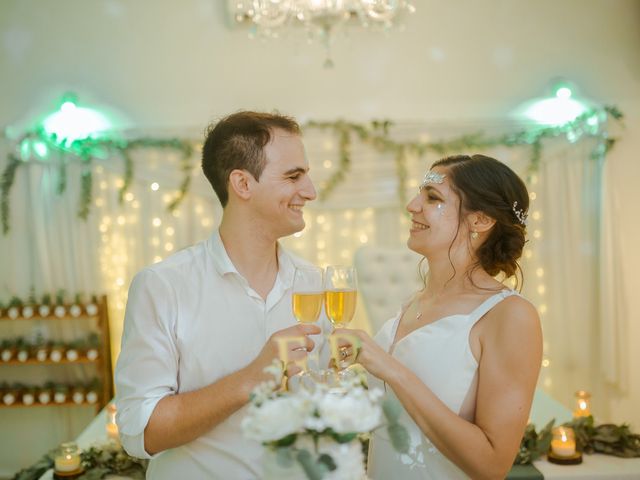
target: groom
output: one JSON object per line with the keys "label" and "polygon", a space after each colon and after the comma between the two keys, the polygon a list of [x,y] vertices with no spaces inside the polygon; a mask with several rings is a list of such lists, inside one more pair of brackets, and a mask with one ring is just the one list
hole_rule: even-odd
{"label": "groom", "polygon": [[278,239],[302,230],[305,225],[301,208],[316,197],[298,125],[293,119],[281,115],[243,111],[224,118],[209,130],[203,147],[202,168],[223,206],[223,216],[219,229],[208,239],[144,269],[135,276],[130,287],[121,350],[115,371],[117,419],[123,447],[133,456],[151,459],[146,478],[157,479],[195,478],[251,479],[261,477],[261,445],[243,438],[240,425],[251,390],[267,378],[263,371],[278,355],[278,339],[304,336],[307,350],[290,347],[286,353],[291,360],[300,360],[315,346],[311,336],[322,332],[316,325],[297,325],[291,311],[292,282],[295,266],[304,263],[280,247]]}

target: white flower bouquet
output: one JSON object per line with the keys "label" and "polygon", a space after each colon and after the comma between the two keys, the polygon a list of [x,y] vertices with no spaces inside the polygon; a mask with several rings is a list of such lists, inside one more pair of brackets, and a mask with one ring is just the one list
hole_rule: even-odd
{"label": "white flower bouquet", "polygon": [[308,381],[300,383],[298,388],[293,391],[275,391],[282,374],[280,367],[275,365],[267,370],[276,378],[259,386],[253,393],[247,414],[242,423],[243,431],[246,437],[262,442],[265,447],[265,478],[302,478],[332,480],[357,480],[366,479],[362,442],[373,430],[382,426],[384,419],[382,400],[383,392],[378,389],[369,390],[363,386],[362,380],[356,376],[336,380],[330,383]]}

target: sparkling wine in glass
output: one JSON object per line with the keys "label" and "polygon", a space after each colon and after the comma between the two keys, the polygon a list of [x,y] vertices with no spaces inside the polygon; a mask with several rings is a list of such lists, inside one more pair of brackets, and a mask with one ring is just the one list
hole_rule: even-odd
{"label": "sparkling wine in glass", "polygon": [[355,268],[346,266],[329,266],[326,271],[325,280],[325,304],[326,314],[335,328],[342,328],[347,326],[353,318],[355,312],[357,296],[357,282]]}
{"label": "sparkling wine in glass", "polygon": [[[321,312],[324,298],[324,273],[322,268],[311,266],[300,266],[295,269],[293,282],[292,305],[294,316],[299,323],[313,323],[317,321]],[[308,358],[312,360],[312,364],[317,364],[319,360],[316,348],[314,353],[309,353]],[[301,376],[303,377],[307,374],[308,368],[305,360]]]}
{"label": "sparkling wine in glass", "polygon": [[304,267],[296,267],[294,275],[293,286],[293,313],[299,323],[313,323],[317,321],[322,308],[324,298],[323,281],[323,271],[320,267],[306,266]]}
{"label": "sparkling wine in glass", "polygon": [[[344,328],[352,321],[355,312],[357,296],[357,281],[355,268],[347,266],[328,266],[325,275],[325,308],[327,316],[335,328]],[[339,346],[339,339],[332,343],[332,356],[338,369],[338,378],[348,378],[349,373],[348,369],[357,355],[353,347]]]}

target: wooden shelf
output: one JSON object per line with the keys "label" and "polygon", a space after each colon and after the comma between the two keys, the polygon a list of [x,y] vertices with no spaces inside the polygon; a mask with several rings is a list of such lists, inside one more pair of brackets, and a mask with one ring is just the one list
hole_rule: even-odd
{"label": "wooden shelf", "polygon": [[[98,311],[94,314],[88,314],[85,309],[87,304],[81,304],[82,312],[79,316],[72,316],[69,312],[70,304],[65,304],[66,312],[64,316],[59,317],[54,314],[55,305],[51,307],[51,314],[42,317],[38,312],[39,305],[34,305],[34,315],[27,318],[20,315],[14,319],[8,316],[8,309],[3,309],[0,321],[28,322],[46,320],[76,321],[85,322],[89,320],[96,320],[97,333],[99,337],[98,356],[95,360],[90,360],[84,356],[72,361],[64,357],[56,363],[50,359],[40,361],[33,356],[22,363],[15,357],[6,362],[0,361],[0,366],[4,365],[9,366],[27,365],[31,366],[72,365],[90,364],[95,365],[96,374],[101,386],[98,401],[93,404],[86,402],[78,405],[71,400],[60,404],[55,403],[43,404],[36,402],[30,406],[17,402],[10,406],[0,403],[0,408],[9,408],[39,406],[93,406],[98,412],[113,396],[113,387],[111,361],[111,346],[108,313],[107,298],[103,295],[97,299],[96,306]],[[95,330],[88,326],[82,330]]]}
{"label": "wooden shelf", "polygon": [[62,403],[57,403],[53,401],[46,404],[39,403],[37,401],[30,405],[22,404],[24,403],[19,402],[9,405],[3,404],[5,403],[0,403],[0,408],[17,408],[46,407],[58,407],[67,406],[85,407],[89,406],[94,407],[100,405],[100,400],[94,403],[84,402],[80,403],[76,403],[72,401],[66,401]]}
{"label": "wooden shelf", "polygon": [[100,361],[100,357],[96,358],[95,360],[91,360],[85,357],[86,358],[80,358],[72,361],[65,358],[57,362],[50,360],[40,361],[36,359],[31,358],[25,361],[20,361],[16,359],[13,359],[9,361],[0,361],[0,365],[13,365],[11,366],[20,365],[59,365],[96,363]]}
{"label": "wooden shelf", "polygon": [[16,317],[15,319],[5,315],[0,316],[0,320],[17,321],[47,320],[66,320],[85,319],[83,320],[98,318],[100,314],[91,315],[84,313],[77,316],[73,316],[69,314],[67,314],[61,317],[55,316],[53,313],[45,317],[35,314],[31,317],[27,318],[20,316]]}

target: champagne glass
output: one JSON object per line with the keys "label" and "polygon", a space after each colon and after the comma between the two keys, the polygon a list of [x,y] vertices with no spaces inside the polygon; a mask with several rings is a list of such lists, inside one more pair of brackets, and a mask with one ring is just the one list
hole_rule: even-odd
{"label": "champagne glass", "polygon": [[294,274],[293,285],[293,313],[299,323],[313,323],[317,321],[321,310],[324,297],[323,280],[323,269],[313,266],[305,266],[303,267],[296,267]]}
{"label": "champagne glass", "polygon": [[[324,297],[323,269],[313,266],[300,266],[295,268],[293,283],[292,305],[294,316],[299,323],[315,323],[318,319],[322,308]],[[306,362],[305,367],[301,373],[303,376],[306,372]]]}
{"label": "champagne glass", "polygon": [[[325,308],[327,316],[335,328],[343,328],[347,326],[353,318],[355,311],[357,296],[357,285],[356,272],[354,267],[346,266],[328,266],[326,270],[325,279]],[[334,350],[334,355],[337,355],[336,364],[339,368],[341,377],[346,378],[343,371],[350,365],[348,360],[356,355],[353,351],[355,346],[348,347],[335,345]]]}
{"label": "champagne glass", "polygon": [[354,267],[346,266],[332,266],[327,267],[325,278],[325,308],[328,317],[335,328],[343,328],[347,326],[353,318],[355,311],[357,296],[357,285],[356,272]]}

